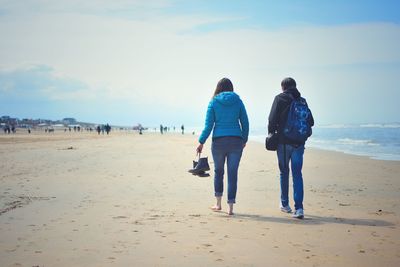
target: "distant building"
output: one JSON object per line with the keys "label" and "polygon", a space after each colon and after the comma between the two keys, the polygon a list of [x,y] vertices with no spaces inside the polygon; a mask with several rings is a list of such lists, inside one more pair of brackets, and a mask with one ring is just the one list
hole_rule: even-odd
{"label": "distant building", "polygon": [[12,125],[14,126],[18,125],[18,119],[16,118],[12,118],[9,116],[4,116],[0,117],[0,123],[4,123],[8,125]]}
{"label": "distant building", "polygon": [[65,118],[61,121],[65,124],[68,125],[76,124],[77,122],[75,118]]}

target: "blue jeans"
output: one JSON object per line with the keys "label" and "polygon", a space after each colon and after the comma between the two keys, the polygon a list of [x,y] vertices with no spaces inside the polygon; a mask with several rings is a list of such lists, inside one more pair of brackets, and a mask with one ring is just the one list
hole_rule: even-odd
{"label": "blue jeans", "polygon": [[221,137],[213,140],[211,149],[214,162],[215,173],[214,180],[214,188],[216,197],[221,197],[223,194],[223,182],[225,159],[227,162],[228,184],[228,203],[235,203],[236,199],[237,185],[238,173],[238,169],[243,149],[243,140],[239,137]]}
{"label": "blue jeans", "polygon": [[289,191],[289,161],[291,164],[291,168],[293,180],[293,196],[295,204],[295,209],[303,209],[303,199],[304,195],[303,184],[302,170],[304,149],[304,144],[297,147],[290,145],[279,144],[277,151],[278,161],[280,172],[281,199],[282,206],[287,206],[289,203],[289,199],[288,195]]}

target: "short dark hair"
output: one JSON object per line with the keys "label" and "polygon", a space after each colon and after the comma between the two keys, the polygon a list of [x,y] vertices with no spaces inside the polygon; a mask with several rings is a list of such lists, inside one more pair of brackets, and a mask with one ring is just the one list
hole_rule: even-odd
{"label": "short dark hair", "polygon": [[222,92],[232,92],[233,90],[233,85],[231,81],[227,78],[222,78],[218,83],[214,93],[214,97],[215,96]]}
{"label": "short dark hair", "polygon": [[288,89],[296,88],[296,82],[293,78],[289,77],[285,78],[284,78],[281,83],[281,86],[284,91]]}

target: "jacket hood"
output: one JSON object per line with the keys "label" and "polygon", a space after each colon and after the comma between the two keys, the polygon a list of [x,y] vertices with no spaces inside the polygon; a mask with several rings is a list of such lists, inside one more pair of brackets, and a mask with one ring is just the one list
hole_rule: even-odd
{"label": "jacket hood", "polygon": [[214,97],[214,100],[224,105],[230,106],[236,103],[240,100],[240,97],[234,92],[224,92],[220,93]]}
{"label": "jacket hood", "polygon": [[301,96],[301,95],[297,88],[289,88],[291,89],[287,89],[284,93],[285,94],[290,94],[295,98],[297,98]]}

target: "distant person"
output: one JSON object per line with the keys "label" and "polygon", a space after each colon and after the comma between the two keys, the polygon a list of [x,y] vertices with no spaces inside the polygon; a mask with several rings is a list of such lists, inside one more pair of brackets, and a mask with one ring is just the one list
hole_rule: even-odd
{"label": "distant person", "polygon": [[107,123],[105,127],[105,128],[107,135],[109,134],[111,130],[111,126]]}
{"label": "distant person", "polygon": [[218,83],[213,96],[208,106],[206,115],[205,126],[199,138],[199,144],[196,150],[201,154],[204,144],[213,130],[211,149],[215,167],[214,174],[214,188],[216,200],[216,205],[210,208],[214,211],[218,211],[222,210],[221,201],[223,193],[223,181],[225,160],[227,161],[228,185],[228,193],[227,200],[229,207],[228,214],[233,216],[233,205],[236,201],[238,173],[238,169],[243,149],[248,141],[249,127],[248,119],[245,107],[239,96],[233,92],[233,86],[231,81],[226,78],[222,78]]}
{"label": "distant person", "polygon": [[98,125],[96,128],[96,130],[98,134],[99,135],[100,135],[101,129],[102,128]]}
{"label": "distant person", "polygon": [[160,126],[160,133],[163,134],[163,132],[164,128],[162,124]]}
{"label": "distant person", "polygon": [[32,129],[28,128],[28,134],[31,134],[31,130]]}
{"label": "distant person", "polygon": [[[301,95],[296,86],[296,81],[292,78],[284,78],[281,83],[281,87],[283,92],[276,96],[272,105],[269,116],[268,133],[278,132],[278,141],[277,154],[280,173],[281,200],[280,207],[281,211],[288,213],[292,212],[289,202],[288,192],[289,190],[289,161],[291,164],[291,169],[293,180],[294,212],[292,217],[304,219],[303,198],[304,195],[302,169],[305,140],[311,135],[311,128],[314,124],[314,120],[310,110],[308,108],[306,101]],[[287,126],[289,122],[288,118],[288,114],[296,114],[299,110],[300,118],[293,122],[298,124],[290,128],[297,131],[295,132],[291,131]],[[298,105],[297,111],[293,108],[294,104]]]}
{"label": "distant person", "polygon": [[181,126],[182,136],[184,133],[184,125]]}

